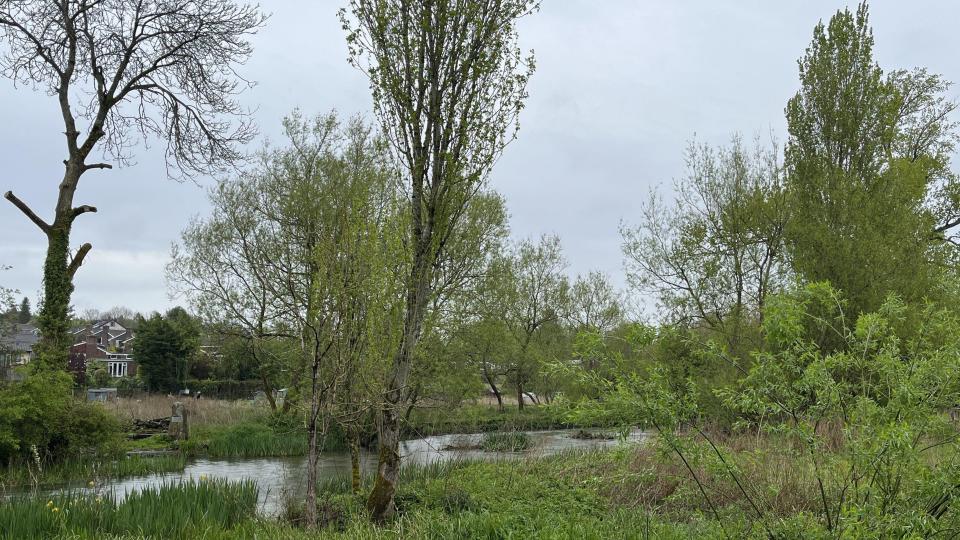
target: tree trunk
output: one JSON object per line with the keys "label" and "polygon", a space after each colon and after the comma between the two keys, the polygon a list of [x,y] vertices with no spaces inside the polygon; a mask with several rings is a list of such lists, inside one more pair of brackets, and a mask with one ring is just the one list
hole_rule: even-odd
{"label": "tree trunk", "polygon": [[524,408],[524,394],[522,382],[518,381],[516,385],[517,398],[518,404],[518,410],[522,412]]}
{"label": "tree trunk", "polygon": [[360,493],[361,489],[360,449],[360,439],[359,432],[355,427],[349,431],[349,442],[351,462],[351,482],[352,492],[356,494]]}
{"label": "tree trunk", "polygon": [[308,424],[308,433],[309,443],[307,473],[307,488],[304,517],[307,527],[315,527],[317,523],[317,507],[316,500],[317,478],[317,464],[319,456],[318,437],[319,398],[317,386],[317,364],[315,361],[312,375],[311,409]]}
{"label": "tree trunk", "polygon": [[497,400],[498,404],[498,411],[503,412],[503,399],[500,391],[496,385],[486,366],[484,366],[483,371],[484,378],[494,394]]}
{"label": "tree trunk", "polygon": [[70,223],[55,223],[48,233],[48,248],[44,265],[43,284],[44,299],[39,313],[38,322],[41,338],[37,348],[35,370],[66,369],[70,344],[68,338],[68,313],[71,295],[74,287],[68,269]]}
{"label": "tree trunk", "polygon": [[[43,289],[44,297],[38,317],[38,325],[41,336],[37,349],[35,369],[67,369],[71,342],[69,338],[69,308],[73,287],[73,276],[91,246],[85,243],[71,261],[69,245],[72,223],[76,217],[85,211],[95,211],[93,207],[73,208],[73,199],[82,171],[82,160],[69,159],[59,189],[58,199],[52,224],[47,225],[37,218],[37,224],[46,233],[48,244],[43,276]],[[13,200],[8,192],[8,199]]]}
{"label": "tree trunk", "polygon": [[394,498],[399,474],[400,462],[399,448],[400,438],[400,411],[406,401],[407,384],[411,368],[414,350],[418,342],[430,292],[430,244],[419,245],[415,255],[408,288],[402,338],[395,356],[387,384],[378,432],[379,442],[378,469],[374,485],[367,502],[368,509],[374,522],[381,523],[392,517],[395,511]]}

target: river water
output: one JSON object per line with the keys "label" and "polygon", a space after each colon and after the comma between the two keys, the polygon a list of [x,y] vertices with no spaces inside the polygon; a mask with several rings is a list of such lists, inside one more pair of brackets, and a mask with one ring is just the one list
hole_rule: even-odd
{"label": "river water", "polygon": [[[266,516],[276,515],[282,510],[284,498],[305,492],[306,456],[229,459],[194,459],[189,461],[182,472],[157,474],[119,479],[94,488],[98,493],[111,492],[120,501],[130,492],[144,488],[182,480],[217,477],[232,480],[250,479],[257,484],[259,491],[259,511]],[[403,465],[432,463],[461,459],[503,460],[546,456],[569,450],[588,450],[617,445],[620,439],[578,439],[571,436],[579,430],[552,430],[548,431],[528,431],[534,445],[524,452],[493,452],[447,448],[477,445],[483,434],[466,434],[442,435],[410,440],[400,443]],[[347,476],[350,472],[350,458],[348,452],[323,452],[318,461],[318,477]],[[365,474],[374,473],[376,466],[376,453],[364,450],[361,456],[361,466]],[[57,491],[90,492],[91,488],[81,484],[57,487]],[[638,442],[645,439],[646,433],[635,429],[626,437],[625,442]]]}

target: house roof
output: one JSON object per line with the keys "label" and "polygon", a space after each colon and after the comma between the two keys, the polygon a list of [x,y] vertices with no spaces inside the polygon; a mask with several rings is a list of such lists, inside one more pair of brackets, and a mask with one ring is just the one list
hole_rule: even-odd
{"label": "house roof", "polygon": [[35,344],[39,341],[40,337],[39,330],[34,326],[30,324],[14,324],[6,334],[0,336],[0,348],[8,349],[18,352],[30,352]]}

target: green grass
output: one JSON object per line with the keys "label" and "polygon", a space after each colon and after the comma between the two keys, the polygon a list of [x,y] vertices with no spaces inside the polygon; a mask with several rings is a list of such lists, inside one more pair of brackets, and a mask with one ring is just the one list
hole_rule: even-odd
{"label": "green grass", "polygon": [[403,425],[403,433],[406,438],[416,438],[425,436],[458,433],[472,433],[496,431],[524,431],[586,427],[570,422],[565,412],[555,409],[550,406],[528,406],[522,412],[515,408],[509,408],[499,412],[495,406],[481,405],[466,405],[455,409],[439,408],[426,408],[414,410],[409,421]]}
{"label": "green grass", "polygon": [[501,452],[519,452],[529,448],[534,444],[531,438],[526,432],[489,432],[484,434],[481,440],[480,445],[484,451]]}
{"label": "green grass", "polygon": [[156,434],[146,438],[125,441],[123,446],[125,451],[152,450],[166,450],[174,448],[175,445],[173,440],[165,434]]}
{"label": "green grass", "polygon": [[[694,457],[691,462],[723,518],[722,525],[717,522],[677,458],[656,445],[624,445],[603,450],[571,451],[539,459],[492,461],[455,461],[402,468],[396,500],[399,514],[383,527],[370,524],[364,498],[371,486],[369,476],[360,495],[351,494],[350,480],[346,476],[322,480],[318,504],[323,528],[310,532],[288,522],[253,518],[253,503],[236,504],[249,495],[222,493],[199,493],[197,485],[171,486],[97,514],[89,498],[79,498],[80,517],[51,517],[45,500],[17,500],[0,510],[0,530],[17,532],[7,537],[43,537],[110,538],[172,537],[214,539],[270,538],[293,539],[324,538],[354,540],[377,538],[418,539],[584,538],[763,538],[767,533],[752,519],[748,506],[725,473],[705,467]],[[814,515],[816,495],[807,470],[790,470],[786,446],[775,440],[747,448],[749,441],[736,439],[728,447],[738,449],[736,466],[752,488],[764,493],[779,538],[823,538],[823,521]],[[302,515],[302,501],[294,501],[286,516],[295,520]],[[67,501],[53,501],[60,508],[71,508]]]}
{"label": "green grass", "polygon": [[257,487],[251,482],[229,482],[218,480],[201,480],[165,485],[132,493],[122,502],[118,503],[109,496],[66,494],[49,499],[36,497],[14,498],[0,506],[0,538],[8,539],[57,538],[101,538],[110,536],[168,538],[193,538],[232,529],[253,516],[257,502]]}
{"label": "green grass", "polygon": [[298,429],[276,429],[263,423],[255,422],[245,422],[231,426],[196,429],[191,435],[191,439],[181,444],[181,449],[188,455],[202,455],[214,458],[232,458],[306,455],[307,449],[307,437],[305,431]]}
{"label": "green grass", "polygon": [[103,480],[184,470],[186,460],[180,455],[148,457],[90,458],[71,459],[41,466],[39,470],[33,464],[21,463],[12,465],[5,469],[0,469],[0,491],[21,489],[25,487],[61,484],[80,481],[87,482],[92,481],[96,483]]}

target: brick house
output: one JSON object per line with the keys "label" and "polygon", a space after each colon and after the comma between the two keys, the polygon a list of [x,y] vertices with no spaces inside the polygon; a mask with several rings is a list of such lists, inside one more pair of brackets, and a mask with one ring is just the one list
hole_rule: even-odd
{"label": "brick house", "polygon": [[132,377],[136,375],[137,365],[134,359],[133,350],[134,332],[115,319],[109,319],[96,322],[73,331],[74,343],[70,349],[70,363],[73,371],[85,371],[91,362],[101,363],[111,377]]}

